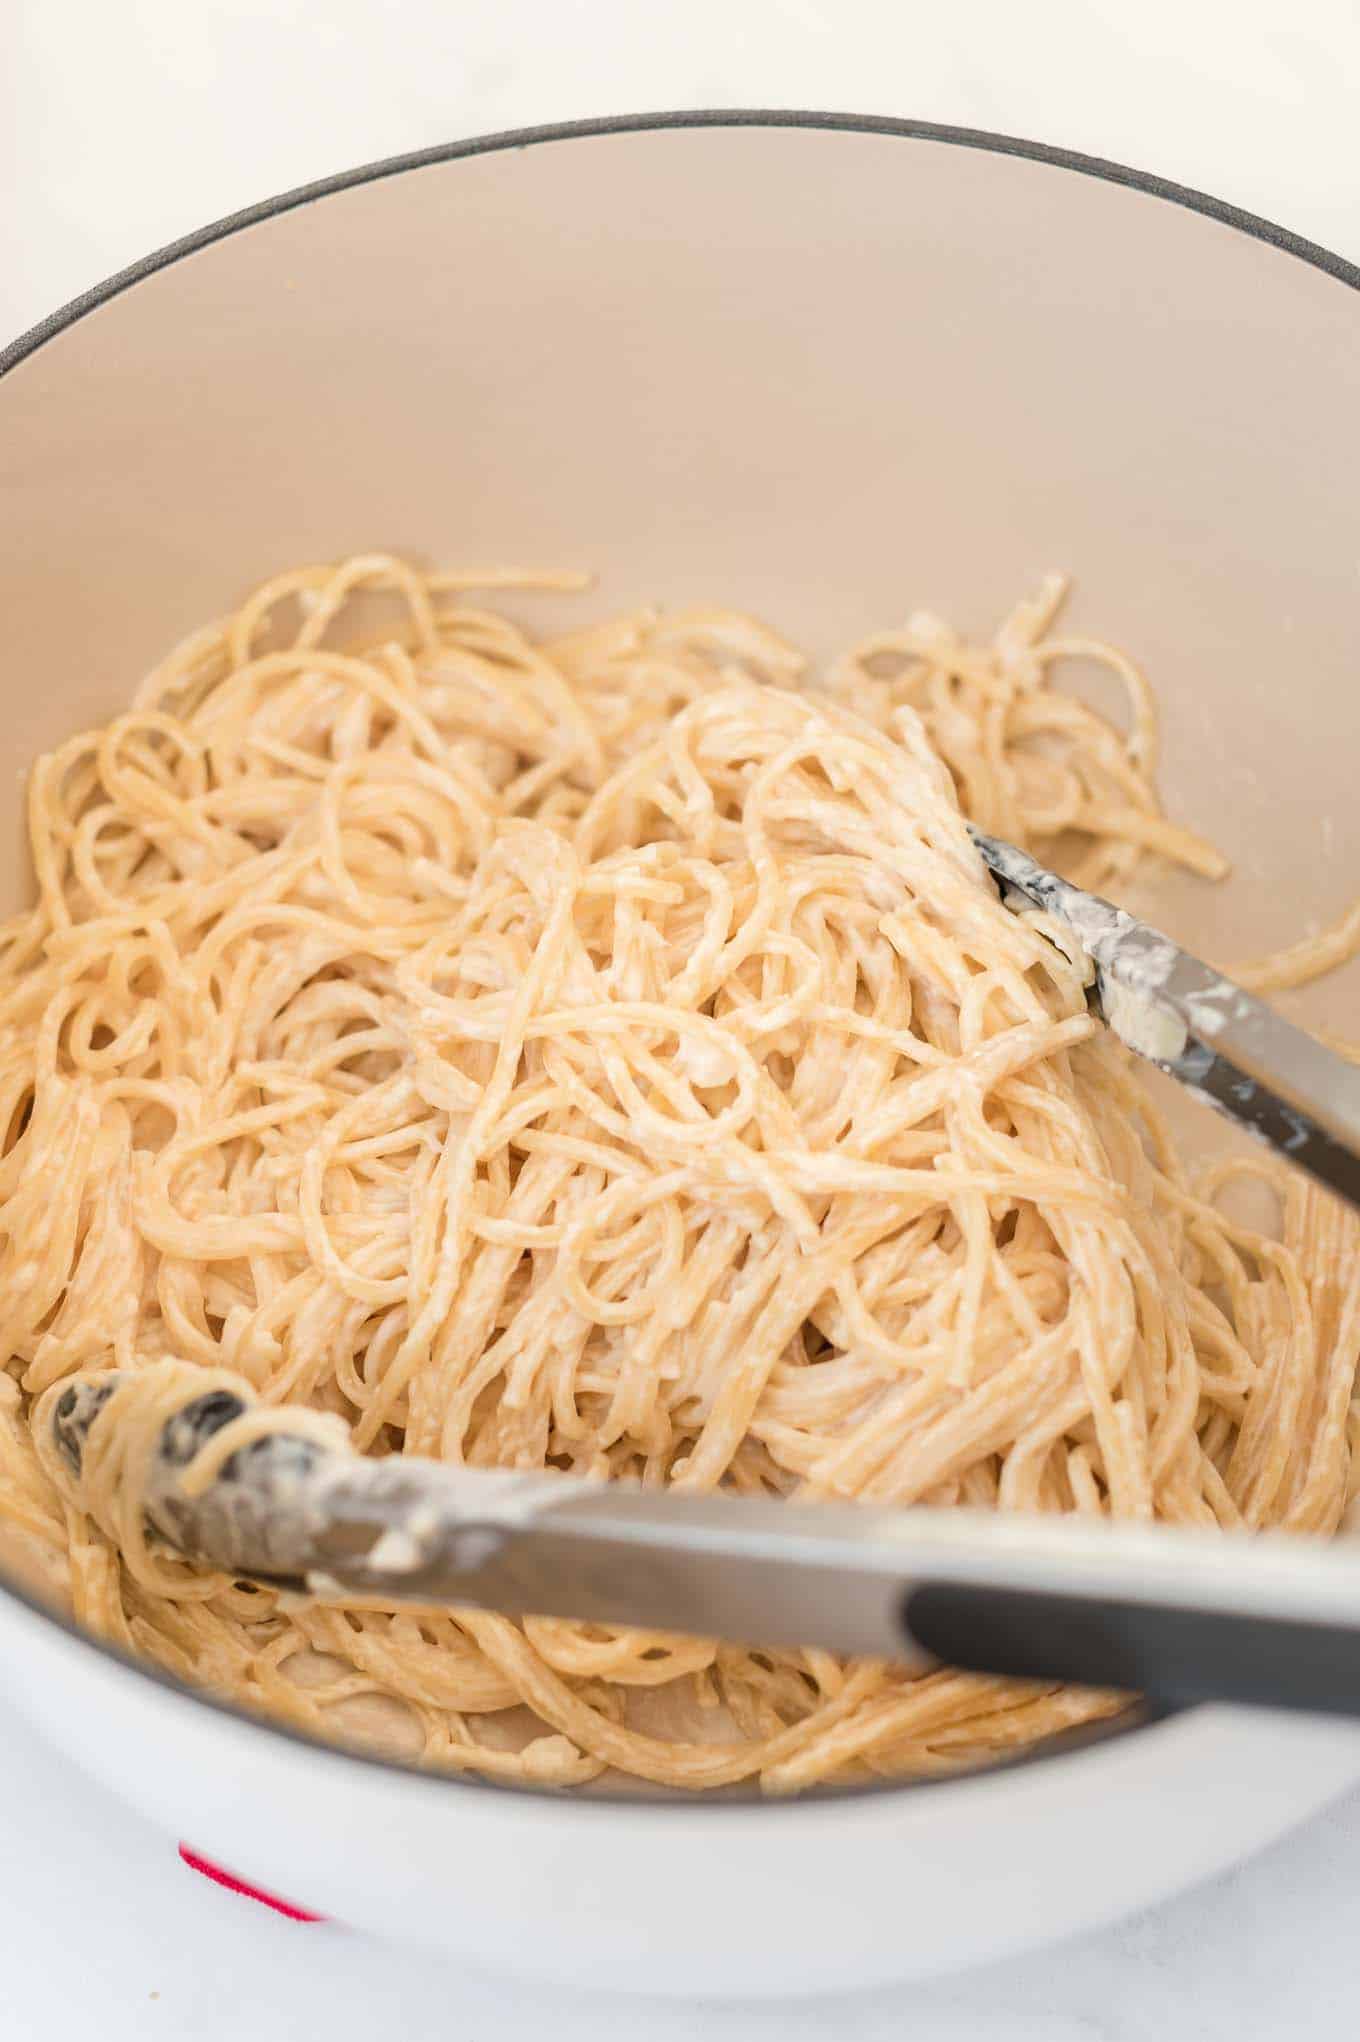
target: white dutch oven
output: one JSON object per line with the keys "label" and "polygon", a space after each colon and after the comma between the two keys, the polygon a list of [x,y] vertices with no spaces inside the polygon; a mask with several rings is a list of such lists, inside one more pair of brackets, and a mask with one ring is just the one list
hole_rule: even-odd
{"label": "white dutch oven", "polygon": [[[0,360],[0,677],[13,787],[6,890],[23,897],[17,770],[38,749],[118,707],[155,653],[279,565],[380,546],[471,565],[523,560],[601,569],[587,610],[645,598],[725,600],[756,609],[818,649],[925,604],[981,631],[1053,565],[1079,577],[1075,616],[1144,656],[1166,707],[1168,799],[1238,858],[1239,879],[1211,899],[1186,880],[1159,897],[1178,933],[1224,957],[1287,940],[1345,903],[1360,869],[1354,478],[1360,471],[1360,273],[1225,207],[1106,165],[975,134],[831,117],[727,114],[619,122],[504,137],[375,167],[255,209],[154,258],[59,315]],[[17,1594],[0,1590],[0,1647],[9,1699],[82,1768],[232,1871],[343,1921],[552,1978],[682,1992],[807,1991],[942,1969],[1092,1926],[1225,1866],[1360,1778],[1360,1732],[1342,1724],[1206,1709],[1118,1730],[980,1777],[775,1803],[562,1797],[426,1776],[308,1744],[201,1700],[75,1635]]]}

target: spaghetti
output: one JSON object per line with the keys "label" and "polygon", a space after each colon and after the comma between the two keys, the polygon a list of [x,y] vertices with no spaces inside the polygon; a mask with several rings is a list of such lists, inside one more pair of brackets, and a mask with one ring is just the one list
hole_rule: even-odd
{"label": "spaghetti", "polygon": [[[1192,1185],[1123,1050],[1090,1017],[1078,968],[994,898],[962,817],[1063,860],[1082,884],[1120,885],[1148,851],[1217,877],[1223,860],[1157,807],[1155,706],[1137,668],[1107,646],[1047,634],[1063,591],[1055,580],[979,648],[925,617],[859,645],[816,684],[773,632],[731,611],[635,612],[544,643],[467,599],[471,587],[532,577],[431,577],[377,555],[278,577],[152,672],[128,713],[38,761],[29,799],[38,902],[0,932],[1,1513],[61,1571],[78,1619],[188,1679],[322,1733],[382,1742],[437,1766],[560,1785],[611,1771],[680,1788],[924,1774],[976,1763],[1121,1705],[1115,1696],[531,1618],[295,1598],[191,1568],[147,1539],[138,1488],[163,1418],[219,1379],[246,1391],[255,1428],[303,1406],[367,1451],[635,1478],[646,1484],[1159,1518],[1209,1528],[1333,1531],[1346,1503],[1360,1311],[1356,1223],[1270,1160],[1226,1163]],[[100,1366],[127,1375],[78,1489],[41,1447],[43,1395]],[[1053,684],[1065,658],[1103,659],[1129,691],[1127,736]],[[1216,1194],[1246,1170],[1278,1193],[1274,1234],[1229,1219]],[[1355,948],[1350,924],[1318,956]]]}

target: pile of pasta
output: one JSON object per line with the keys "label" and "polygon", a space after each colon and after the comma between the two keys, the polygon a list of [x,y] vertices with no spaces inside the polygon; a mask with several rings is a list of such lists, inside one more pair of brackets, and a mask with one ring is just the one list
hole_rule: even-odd
{"label": "pile of pasta", "polygon": [[[632,1479],[647,1486],[1115,1515],[1223,1529],[1334,1530],[1347,1499],[1360,1302],[1356,1223],[1266,1156],[1188,1176],[1126,1053],[1089,1014],[1082,974],[1038,929],[1004,909],[968,840],[965,815],[1116,892],[1149,852],[1215,878],[1222,859],[1158,809],[1153,698],[1133,664],[1109,647],[1055,634],[1056,580],[978,646],[925,615],[858,645],[820,674],[761,623],[729,610],[640,611],[544,640],[471,599],[504,576],[432,576],[377,555],[283,575],[172,653],[122,715],[37,762],[29,791],[37,902],[0,931],[0,1516],[60,1576],[79,1620],[190,1681],[318,1732],[509,1780],[572,1785],[608,1772],[685,1789],[913,1776],[980,1763],[1123,1705],[1114,1695],[536,1618],[304,1598],[194,1569],[143,1536],[135,1482],[92,1496],[60,1468],[33,1412],[68,1377],[117,1368],[127,1409],[169,1410],[217,1379],[240,1383],[259,1407],[330,1413],[364,1452]],[[1065,662],[1096,658],[1125,682],[1131,712],[1120,730],[1060,685]],[[1272,1186],[1280,1223],[1269,1233],[1230,1220],[1218,1193],[1245,1169]]]}

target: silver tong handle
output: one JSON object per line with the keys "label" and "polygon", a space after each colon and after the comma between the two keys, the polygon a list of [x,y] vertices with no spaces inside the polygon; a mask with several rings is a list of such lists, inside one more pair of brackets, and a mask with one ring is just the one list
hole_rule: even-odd
{"label": "silver tong handle", "polygon": [[[166,1426],[147,1509],[155,1530],[188,1557],[321,1595],[550,1615],[768,1645],[811,1646],[926,1668],[939,1662],[987,1672],[1135,1690],[1175,1702],[1216,1698],[1360,1716],[1360,1562],[1349,1548],[1268,1534],[1250,1539],[1072,1518],[948,1510],[892,1511],[839,1502],[798,1502],[602,1485],[548,1472],[475,1471],[405,1456],[373,1461],[279,1432],[233,1453],[199,1498],[185,1498],[178,1477],[206,1440],[246,1409],[243,1400],[217,1390],[184,1407]],[[75,1472],[116,1377],[75,1380],[54,1405],[57,1446]]]}

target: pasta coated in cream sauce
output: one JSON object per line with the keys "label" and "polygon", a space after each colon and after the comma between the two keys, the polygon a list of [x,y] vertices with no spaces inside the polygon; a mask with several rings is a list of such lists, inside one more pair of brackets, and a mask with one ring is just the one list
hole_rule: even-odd
{"label": "pasta coated in cream sauce", "polygon": [[[917,1775],[978,1763],[1121,1705],[1110,1695],[530,1618],[292,1598],[191,1569],[146,1537],[137,1478],[163,1416],[212,1382],[246,1384],[261,1414],[302,1406],[348,1428],[360,1450],[634,1478],[647,1484],[1155,1518],[1213,1529],[1334,1530],[1347,1500],[1360,1301],[1355,1221],[1265,1156],[1189,1177],[1123,1049],[1089,1015],[1081,969],[995,897],[963,819],[1062,860],[1078,883],[1116,891],[1150,852],[1216,878],[1223,860],[1157,807],[1155,705],[1138,669],[1111,647],[1053,634],[1057,581],[978,646],[925,615],[864,642],[819,675],[766,626],[729,610],[638,611],[544,641],[469,599],[473,583],[376,556],[285,574],[173,652],[120,717],[38,761],[29,796],[38,899],[0,938],[1,1514],[62,1576],[78,1619],[186,1678],[320,1732],[389,1743],[435,1766],[564,1785],[611,1771],[680,1788]],[[34,1405],[72,1374],[126,1371],[120,1438],[75,1487],[46,1447]],[[1129,692],[1127,733],[1054,684],[1069,657],[1105,661]],[[1279,1229],[1258,1233],[1227,1217],[1218,1193],[1245,1170],[1275,1188]],[[1260,976],[1280,985],[1356,947],[1351,925]]]}

